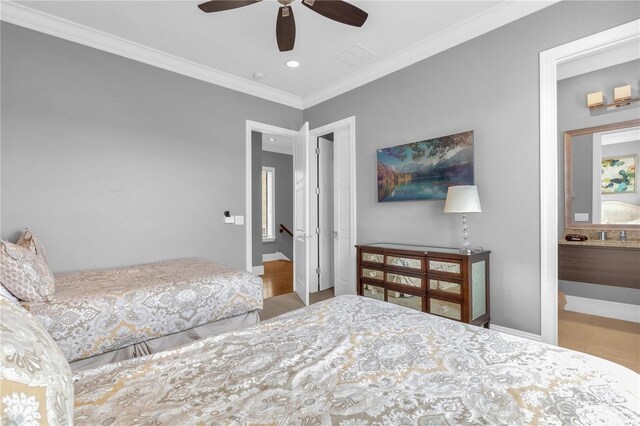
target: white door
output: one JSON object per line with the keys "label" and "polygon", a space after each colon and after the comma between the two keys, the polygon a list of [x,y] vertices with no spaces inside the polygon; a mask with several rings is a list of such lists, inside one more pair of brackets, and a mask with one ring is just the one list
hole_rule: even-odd
{"label": "white door", "polygon": [[310,182],[309,175],[310,167],[309,126],[306,122],[294,139],[294,240],[294,290],[306,306],[309,304],[309,281],[311,277],[309,253],[309,247],[312,236],[310,225]]}
{"label": "white door", "polygon": [[333,142],[327,139],[320,137],[318,140],[318,183],[319,193],[318,224],[319,232],[318,236],[319,252],[319,289],[324,290],[334,286],[334,238],[333,234],[334,228],[333,224],[334,218],[334,197],[333,182],[334,178],[333,167]]}
{"label": "white door", "polygon": [[336,296],[346,294],[356,294],[355,278],[356,274],[355,242],[351,240],[352,231],[351,214],[351,198],[355,194],[351,194],[351,157],[350,130],[348,126],[335,131],[333,144],[334,150],[334,198],[333,202],[334,212],[333,222],[334,236],[334,248],[333,252],[334,260],[334,292]]}

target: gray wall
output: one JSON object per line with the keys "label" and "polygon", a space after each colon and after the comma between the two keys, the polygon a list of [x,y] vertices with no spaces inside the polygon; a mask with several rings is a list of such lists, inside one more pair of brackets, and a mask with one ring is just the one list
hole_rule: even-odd
{"label": "gray wall", "polygon": [[262,148],[262,133],[258,132],[252,131],[252,173],[251,171],[252,186],[252,266],[257,267],[262,266],[262,251],[261,216],[261,182]]}
{"label": "gray wall", "polygon": [[[573,214],[578,213],[589,213],[589,222],[583,223],[592,223],[593,219],[592,205],[593,199],[593,134],[572,137],[572,184],[574,197],[573,202]],[[563,238],[564,222],[564,217],[559,217],[559,238]],[[558,209],[564,212],[564,205]],[[564,188],[562,188],[562,194],[564,194]],[[561,201],[564,203],[564,196]],[[563,168],[558,169],[563,171]]]}
{"label": "gray wall", "polygon": [[223,211],[230,210],[233,215],[245,215],[245,119],[298,130],[302,121],[301,111],[163,70],[134,61],[2,22],[1,26],[1,210],[2,238],[15,239],[23,227],[30,226],[45,244],[54,271],[88,269],[190,256],[202,256],[239,268],[245,269],[245,227],[223,224]]}
{"label": "gray wall", "polygon": [[473,245],[481,245],[491,251],[491,311],[492,323],[537,334],[540,330],[539,101],[539,52],[638,18],[640,14],[640,4],[636,2],[561,2],[536,13],[304,111],[304,118],[314,128],[352,115],[356,115],[357,137],[357,237],[359,243],[383,241],[453,246],[461,246],[460,216],[442,213],[444,201],[376,203],[376,149],[468,130],[475,130],[475,175],[483,209],[482,213],[469,215],[470,238]]}
{"label": "gray wall", "polygon": [[293,230],[293,155],[262,151],[262,166],[275,167],[275,218],[274,222],[276,231],[275,235],[276,239],[274,242],[266,242],[262,243],[263,254],[274,253],[277,251],[282,253],[290,259],[293,260],[293,241],[292,237],[285,233],[278,233],[279,224],[284,224],[288,229]]}
{"label": "gray wall", "polygon": [[[563,132],[625,121],[640,118],[640,109],[637,104],[623,109],[604,112],[599,111],[593,112],[586,107],[586,94],[598,91],[604,91],[608,101],[613,102],[613,88],[630,83],[633,91],[640,87],[640,60],[636,60],[558,81],[558,120],[559,140],[563,141]],[[574,200],[574,212],[589,212],[591,220],[592,138],[591,134],[573,138]],[[623,303],[640,304],[640,290],[578,282],[559,280],[558,289],[568,295]],[[560,143],[558,154],[559,159],[558,218],[558,230],[559,238],[563,238],[564,222],[564,147]],[[580,174],[574,171],[581,168]],[[580,151],[579,146],[586,149]]]}

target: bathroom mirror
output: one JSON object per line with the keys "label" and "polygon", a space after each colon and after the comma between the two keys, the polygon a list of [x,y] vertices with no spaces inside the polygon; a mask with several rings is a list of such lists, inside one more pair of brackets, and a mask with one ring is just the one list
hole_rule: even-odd
{"label": "bathroom mirror", "polygon": [[565,229],[587,228],[610,229],[640,229],[640,191],[636,177],[640,155],[640,119],[606,125],[564,132],[565,184]]}

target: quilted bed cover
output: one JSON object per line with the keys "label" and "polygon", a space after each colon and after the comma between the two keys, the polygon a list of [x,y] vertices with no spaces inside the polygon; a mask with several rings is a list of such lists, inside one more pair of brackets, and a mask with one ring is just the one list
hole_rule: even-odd
{"label": "quilted bed cover", "polygon": [[466,425],[579,424],[640,425],[638,388],[640,376],[622,366],[584,354],[429,315],[391,304],[355,296],[341,296],[273,319],[249,328],[211,337],[178,349],[85,371],[75,377],[75,424],[268,425]]}
{"label": "quilted bed cover", "polygon": [[261,278],[246,272],[238,271],[204,259],[189,258],[111,269],[64,273],[55,275],[55,302],[21,304],[40,321],[56,342],[69,362],[104,353],[154,338],[171,334],[222,319],[261,309],[263,305]]}

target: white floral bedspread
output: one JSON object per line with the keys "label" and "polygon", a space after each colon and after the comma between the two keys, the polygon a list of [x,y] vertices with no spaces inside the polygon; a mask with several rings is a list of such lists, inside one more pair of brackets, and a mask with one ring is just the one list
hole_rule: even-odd
{"label": "white floral bedspread", "polygon": [[218,320],[260,309],[263,303],[261,278],[247,272],[237,271],[204,259],[180,259],[114,269],[64,273],[55,275],[56,286],[55,303],[22,303],[46,328],[70,362],[124,347],[160,336],[164,336]]}
{"label": "white floral bedspread", "polygon": [[282,425],[476,425],[571,424],[640,425],[638,388],[640,377],[626,368],[583,354],[428,315],[390,304],[356,296],[342,296],[282,316],[250,328],[208,338],[178,349],[81,372],[75,382],[75,424],[130,425],[134,424],[207,425],[275,424]]}

